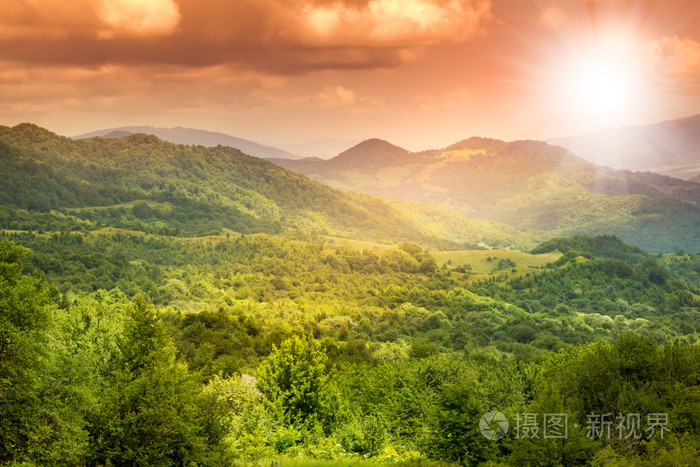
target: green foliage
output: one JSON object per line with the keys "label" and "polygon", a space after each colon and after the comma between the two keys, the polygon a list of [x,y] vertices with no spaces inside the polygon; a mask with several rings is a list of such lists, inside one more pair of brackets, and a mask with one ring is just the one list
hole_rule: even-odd
{"label": "green foliage", "polygon": [[696,291],[700,290],[700,254],[689,254],[685,255],[677,255],[667,256],[660,258],[660,262],[665,265],[670,274],[681,281],[686,286]]}
{"label": "green foliage", "polygon": [[384,423],[379,417],[372,415],[368,415],[358,419],[354,418],[345,424],[337,431],[336,436],[343,447],[346,451],[355,453],[365,456],[375,456],[379,454],[383,448],[387,440],[387,431]]}
{"label": "green foliage", "polygon": [[[679,395],[697,386],[700,369],[699,347],[674,344],[662,348],[650,338],[631,334],[622,337],[612,343],[602,343],[579,348],[573,348],[566,352],[552,357],[545,376],[561,395],[565,408],[584,422],[588,413],[659,413],[673,408],[685,399]],[[674,423],[696,431],[700,426],[695,416],[687,420],[685,415],[677,413]]]}
{"label": "green foliage", "polygon": [[103,393],[102,407],[90,424],[91,458],[96,463],[151,465],[187,465],[203,457],[204,443],[194,403],[198,396],[185,367],[175,362],[175,351],[155,310],[138,296],[128,310],[124,338],[120,344],[121,355],[112,362],[112,374],[101,389]]}
{"label": "green foliage", "polygon": [[328,406],[334,401],[327,399],[330,393],[329,382],[325,364],[327,357],[320,345],[311,337],[294,335],[281,343],[279,349],[274,346],[271,355],[258,366],[257,374],[258,378],[257,387],[268,400],[282,411],[287,420],[292,424],[298,423],[303,424],[317,420],[326,423],[335,416],[333,412],[336,407]]}
{"label": "green foliage", "polygon": [[[405,242],[395,247],[330,240],[326,233],[428,242],[447,247],[437,226],[450,228],[450,239],[532,243],[534,237],[490,223],[474,223],[423,208],[410,219],[370,196],[338,193],[229,149],[176,147],[142,135],[119,141],[72,142],[24,125],[13,130],[13,143],[0,147],[10,188],[3,187],[0,227],[36,231],[6,233],[29,250],[23,267],[18,260],[20,250],[3,242],[2,332],[24,345],[25,353],[2,353],[0,391],[15,398],[0,407],[4,461],[43,464],[248,465],[277,457],[357,464],[369,456],[378,462],[412,462],[507,463],[514,465],[628,464],[691,464],[698,452],[698,307],[692,255],[654,258],[611,237],[559,239],[541,245],[537,251],[561,250],[565,255],[534,256],[510,251],[434,252],[442,265],[453,260],[457,268],[440,270],[423,245]],[[579,425],[566,440],[487,440],[478,431],[479,417],[494,408],[511,416],[519,412],[568,413]],[[623,443],[587,439],[584,426],[588,412],[668,411],[672,432],[663,440]],[[587,226],[609,232],[608,225],[632,225],[622,214],[634,203],[641,219],[654,219],[661,207],[644,198],[604,199],[603,212],[616,214],[610,222]],[[561,227],[592,214],[550,204],[551,211],[527,212],[514,221]],[[644,238],[659,226],[633,233],[635,240],[665,247],[672,239]],[[670,215],[694,219],[692,206],[671,203]],[[62,296],[38,279],[20,275],[22,271],[48,275]],[[126,298],[146,292],[161,309],[162,314],[141,298]],[[631,330],[648,337],[626,336]]]}
{"label": "green foliage", "polygon": [[494,443],[482,435],[479,429],[479,420],[486,411],[476,398],[472,388],[464,382],[455,382],[446,386],[439,395],[431,424],[431,430],[427,440],[426,451],[433,457],[463,464],[475,465],[487,459],[493,455]]}
{"label": "green foliage", "polygon": [[[698,300],[691,286],[694,256],[651,257],[608,237],[553,241],[567,251],[563,256],[487,250],[433,253],[443,265],[454,258],[455,268],[471,264],[469,279],[451,269],[438,270],[433,255],[417,243],[402,243],[395,247],[332,240],[319,234],[181,236],[222,227],[228,204],[218,209],[204,186],[196,197],[182,185],[184,195],[140,196],[109,208],[73,209],[67,214],[10,209],[4,212],[12,222],[59,227],[63,231],[3,233],[26,248],[26,263],[20,264],[21,249],[3,241],[1,312],[3,335],[22,336],[23,353],[2,353],[0,390],[12,396],[1,421],[4,460],[46,465],[68,463],[245,465],[255,461],[267,464],[274,457],[356,462],[370,457],[379,462],[414,462],[507,463],[518,465],[681,462],[697,453],[699,420],[697,362]],[[571,430],[569,440],[487,440],[478,431],[479,417],[493,408],[512,416],[522,411],[566,412],[583,427],[587,411],[667,411],[673,424],[668,440],[626,445],[587,439],[585,429]],[[264,215],[264,199],[245,212],[275,220],[275,207]],[[152,145],[159,155],[159,141],[135,138],[133,145]],[[45,274],[57,289],[23,273]],[[98,222],[156,234],[96,227]],[[145,180],[133,190],[158,190]],[[179,160],[189,171],[198,172],[197,164]],[[156,302],[153,307],[137,295],[146,293]]]}
{"label": "green foliage", "polygon": [[[280,233],[283,227],[321,230],[373,239],[427,240],[429,236],[409,218],[379,199],[365,195],[340,193],[260,159],[248,156],[233,148],[174,145],[146,135],[132,135],[126,138],[73,140],[61,137],[33,125],[26,124],[11,128],[0,126],[0,175],[6,182],[0,188],[0,204],[11,209],[7,215],[0,212],[0,228],[24,228],[52,230],[46,220],[56,211],[71,218],[70,222],[94,229],[107,225],[130,230],[169,235],[204,235],[229,229],[241,233]],[[24,222],[14,217],[27,217],[25,211],[37,213]]]}
{"label": "green foliage", "polygon": [[76,462],[80,459],[84,438],[80,423],[82,417],[78,405],[81,401],[80,390],[70,386],[64,388],[63,383],[76,385],[72,366],[61,368],[62,360],[65,355],[60,344],[54,342],[53,327],[57,293],[45,281],[21,274],[23,250],[4,239],[0,244],[0,461],[5,462],[28,460],[39,463],[54,464],[62,459],[66,462]]}
{"label": "green foliage", "polygon": [[499,260],[497,265],[494,269],[494,272],[497,271],[514,268],[517,266],[515,262],[509,258],[504,258]]}
{"label": "green foliage", "polygon": [[571,250],[587,253],[593,256],[607,258],[612,258],[635,263],[641,262],[650,256],[642,250],[624,243],[620,239],[613,235],[600,235],[602,236],[588,237],[577,236],[551,239],[541,244],[531,251],[534,254],[542,254],[558,250],[563,253],[567,253]]}

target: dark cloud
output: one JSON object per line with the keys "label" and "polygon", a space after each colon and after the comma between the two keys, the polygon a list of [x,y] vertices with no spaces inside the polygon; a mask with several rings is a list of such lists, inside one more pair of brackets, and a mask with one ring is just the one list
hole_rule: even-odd
{"label": "dark cloud", "polygon": [[237,64],[247,67],[280,73],[296,73],[320,69],[344,69],[390,67],[404,62],[425,47],[445,42],[468,40],[481,33],[491,17],[490,0],[345,0],[341,2],[324,0],[177,0],[157,0],[149,3],[132,0],[74,0],[49,6],[38,0],[11,0],[0,21],[0,60],[33,64],[81,66],[163,64],[198,67],[222,64]]}

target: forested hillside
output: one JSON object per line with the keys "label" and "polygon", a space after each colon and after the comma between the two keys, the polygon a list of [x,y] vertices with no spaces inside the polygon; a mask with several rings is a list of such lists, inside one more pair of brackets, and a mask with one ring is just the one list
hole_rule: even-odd
{"label": "forested hillside", "polygon": [[336,191],[233,149],[174,145],[146,135],[73,141],[31,125],[0,127],[1,150],[0,230],[0,462],[12,465],[387,465],[691,465],[700,454],[700,304],[698,254],[650,254],[613,236],[552,238],[545,232],[526,232],[491,221],[472,221],[426,204],[381,200],[369,195]]}
{"label": "forested hillside", "polygon": [[213,148],[177,145],[164,142],[152,136],[138,134],[118,139],[93,138],[76,141],[61,137],[33,125],[25,124],[13,128],[0,127],[0,175],[5,181],[0,189],[0,203],[6,207],[4,228],[24,229],[21,219],[27,217],[19,209],[51,214],[43,218],[57,226],[66,215],[91,222],[93,226],[107,225],[169,235],[191,235],[222,232],[226,229],[246,233],[258,232],[277,233],[287,226],[383,240],[422,239],[420,227],[377,198],[344,194],[327,188],[259,159],[248,156],[235,149],[221,146]]}
{"label": "forested hillside", "polygon": [[[695,458],[700,441],[697,406],[685,402],[698,385],[697,338],[700,320],[698,296],[652,259],[613,259],[571,250],[544,267],[521,267],[519,258],[494,264],[494,273],[474,273],[464,266],[439,268],[429,252],[412,243],[370,253],[327,242],[291,239],[263,234],[212,238],[179,238],[102,232],[50,234],[14,233],[8,237],[29,249],[25,253],[5,240],[3,244],[3,334],[33,350],[12,351],[2,358],[9,404],[5,404],[3,460],[29,459],[42,464],[71,458],[76,463],[177,463],[190,459],[209,466],[277,457],[359,462],[423,462],[428,459],[468,464],[488,460],[509,465],[536,465],[540,458],[594,462],[611,457],[638,463]],[[562,412],[571,417],[570,438],[547,442],[511,436],[491,442],[478,432],[479,417],[492,408],[507,414]],[[613,411],[625,413],[669,413],[668,433],[618,446],[614,439],[587,437],[587,414]],[[6,313],[17,305],[38,315]],[[571,371],[577,378],[562,377],[562,371]],[[14,412],[19,403],[29,411]]]}
{"label": "forested hillside", "polygon": [[149,126],[128,126],[96,131],[76,136],[75,139],[80,139],[96,137],[118,138],[141,133],[155,136],[165,141],[177,144],[198,145],[214,147],[220,145],[236,148],[249,155],[262,158],[300,158],[293,154],[278,148],[268,146],[222,133],[182,127],[170,128],[157,128]]}
{"label": "forested hillside", "polygon": [[700,240],[697,227],[700,223],[700,187],[696,184],[656,174],[624,171],[595,166],[562,148],[535,141],[504,142],[499,140],[480,138],[470,138],[443,149],[412,153],[380,140],[368,140],[327,161],[274,160],[278,164],[337,188],[351,189],[416,202],[431,203],[466,217],[498,221],[526,231],[545,231],[551,235],[591,235],[614,234],[631,244],[655,252],[674,252],[678,249],[700,249]]}

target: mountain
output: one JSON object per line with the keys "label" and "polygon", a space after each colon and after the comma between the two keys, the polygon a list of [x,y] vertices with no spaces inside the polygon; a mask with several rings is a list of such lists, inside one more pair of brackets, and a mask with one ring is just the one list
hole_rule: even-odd
{"label": "mountain", "polygon": [[[293,164],[296,167],[308,167],[310,171],[315,167],[324,167],[326,170],[335,172],[340,171],[350,171],[373,172],[380,168],[389,167],[402,164],[408,156],[410,152],[383,140],[374,138],[362,142],[328,160],[324,160],[317,158],[307,158],[300,160]],[[285,166],[288,161],[276,159],[270,159],[279,165]]]}
{"label": "mountain", "polygon": [[506,142],[494,139],[471,138],[442,149],[412,153],[380,140],[368,140],[327,161],[307,161],[274,160],[278,164],[336,188],[357,190],[377,195],[417,202],[436,204],[442,208],[469,218],[488,219],[529,231],[544,231],[551,235],[584,235],[615,234],[628,242],[651,251],[674,251],[678,248],[700,248],[700,188],[697,184],[653,173],[632,172],[600,167],[583,160],[564,148],[537,141]]}
{"label": "mountain", "polygon": [[328,159],[338,154],[347,148],[360,142],[359,140],[343,139],[326,138],[295,144],[275,145],[302,158],[311,158]]}
{"label": "mountain", "polygon": [[224,231],[277,233],[296,230],[383,241],[431,241],[419,225],[388,204],[372,196],[336,191],[261,159],[249,156],[234,148],[178,145],[163,141],[152,135],[136,134],[119,138],[87,138],[75,140],[63,137],[31,124],[22,124],[11,128],[0,125],[0,177],[6,181],[0,188],[0,228],[26,230],[23,225],[40,219],[49,231],[69,222],[77,223],[79,229],[111,226],[150,233],[192,236]]}
{"label": "mountain", "polygon": [[296,159],[301,157],[278,148],[264,145],[244,139],[239,138],[222,133],[182,127],[168,128],[159,128],[148,126],[127,126],[118,128],[100,130],[73,137],[77,139],[81,139],[95,137],[118,138],[138,133],[148,134],[156,136],[162,140],[177,144],[198,145],[212,147],[220,145],[233,147],[253,156],[263,158],[285,158]]}
{"label": "mountain", "polygon": [[584,135],[553,139],[549,142],[566,148],[584,159],[596,164],[621,169],[651,171],[684,179],[689,179],[700,174],[700,114],[691,117],[653,124],[608,129]]}

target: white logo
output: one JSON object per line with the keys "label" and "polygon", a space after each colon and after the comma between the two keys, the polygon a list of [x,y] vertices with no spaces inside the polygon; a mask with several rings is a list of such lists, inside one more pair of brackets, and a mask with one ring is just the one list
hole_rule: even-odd
{"label": "white logo", "polygon": [[479,423],[479,428],[482,435],[490,440],[497,440],[503,438],[509,430],[509,422],[505,415],[500,412],[494,411],[489,411],[482,416]]}

